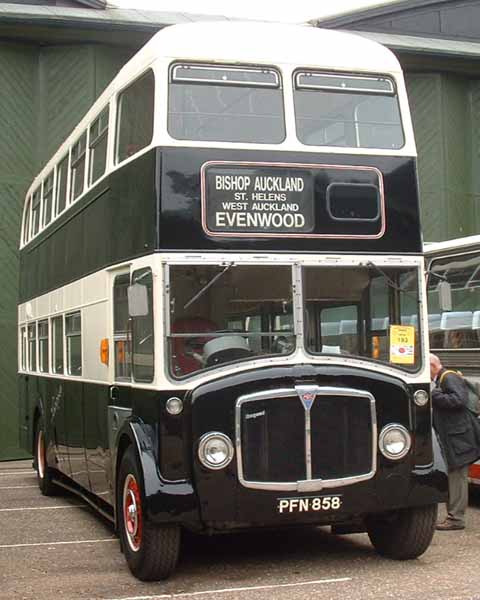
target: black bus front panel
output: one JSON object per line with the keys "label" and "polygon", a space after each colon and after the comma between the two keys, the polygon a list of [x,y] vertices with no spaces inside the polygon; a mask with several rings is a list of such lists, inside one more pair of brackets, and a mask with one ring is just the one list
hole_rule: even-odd
{"label": "black bus front panel", "polygon": [[[198,495],[202,524],[212,529],[309,522],[322,523],[341,523],[370,514],[412,506],[444,501],[446,489],[446,477],[441,461],[436,461],[432,447],[430,413],[428,407],[416,407],[412,400],[413,388],[390,376],[344,367],[317,367],[303,365],[247,372],[201,386],[191,394],[193,483]],[[229,437],[235,446],[235,456],[227,467],[219,470],[207,468],[198,458],[199,441],[210,432],[220,432]],[[411,433],[413,447],[401,461],[388,459],[379,451],[378,442],[381,431],[390,424],[401,425]],[[318,393],[307,410],[298,393],[299,389],[316,389]]]}

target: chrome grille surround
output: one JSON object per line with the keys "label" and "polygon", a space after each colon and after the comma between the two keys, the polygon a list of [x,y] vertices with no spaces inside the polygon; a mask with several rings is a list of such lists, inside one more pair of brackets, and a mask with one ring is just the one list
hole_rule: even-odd
{"label": "chrome grille surround", "polygon": [[[330,488],[352,485],[370,479],[375,475],[377,466],[377,425],[374,396],[369,392],[352,388],[310,385],[299,385],[292,388],[283,388],[258,392],[241,396],[237,399],[235,413],[235,440],[237,467],[239,481],[244,487],[254,489],[304,492],[312,492]],[[275,400],[292,397],[298,397],[305,409],[305,450],[307,479],[298,481],[282,482],[249,481],[244,478],[242,452],[241,409],[245,403],[262,400]],[[330,396],[332,395],[368,399],[370,403],[370,410],[372,431],[371,440],[372,458],[371,467],[368,472],[353,476],[333,479],[312,479],[310,410],[317,396]],[[313,401],[309,400],[313,396]]]}

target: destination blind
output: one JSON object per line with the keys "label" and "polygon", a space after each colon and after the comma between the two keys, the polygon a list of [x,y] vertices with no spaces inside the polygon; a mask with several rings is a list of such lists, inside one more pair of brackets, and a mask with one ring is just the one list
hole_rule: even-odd
{"label": "destination blind", "polygon": [[302,234],[312,232],[315,226],[314,209],[313,177],[311,172],[306,169],[270,166],[253,166],[217,165],[206,167],[204,174],[204,207],[204,226],[208,232],[243,234]]}

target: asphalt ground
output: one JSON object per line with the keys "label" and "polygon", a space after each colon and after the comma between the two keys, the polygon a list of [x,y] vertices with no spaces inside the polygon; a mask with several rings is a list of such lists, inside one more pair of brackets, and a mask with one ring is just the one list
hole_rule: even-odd
{"label": "asphalt ground", "polygon": [[69,494],[47,498],[40,494],[30,460],[0,463],[0,600],[74,600],[78,599],[113,600],[197,599],[202,600],[299,600],[317,598],[324,600],[380,600],[393,598],[397,600],[480,600],[480,494],[472,494],[466,531],[437,532],[429,549],[422,557],[413,561],[398,562],[381,558],[374,551],[366,534],[332,536],[327,528],[292,529],[275,532],[258,532],[211,537],[184,535],[180,564],[174,575],[167,582],[141,583],[130,574],[111,527],[79,498]]}

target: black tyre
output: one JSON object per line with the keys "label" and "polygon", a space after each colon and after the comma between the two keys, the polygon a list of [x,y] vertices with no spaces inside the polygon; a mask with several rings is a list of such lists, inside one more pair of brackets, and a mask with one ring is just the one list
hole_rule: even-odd
{"label": "black tyre", "polygon": [[44,496],[50,496],[56,495],[59,493],[59,489],[53,481],[53,471],[48,465],[46,455],[45,432],[44,422],[42,416],[36,421],[35,436],[34,461],[34,465],[37,472],[37,480],[40,490]]}
{"label": "black tyre", "polygon": [[158,525],[148,521],[144,511],[144,496],[143,477],[138,464],[135,450],[132,446],[127,449],[121,463],[117,480],[117,499],[118,529],[123,551],[128,565],[133,575],[143,581],[153,581],[167,578],[174,570],[178,561],[180,545],[180,528],[177,524],[167,525]]}
{"label": "black tyre", "polygon": [[387,515],[372,515],[367,521],[367,532],[372,543],[378,553],[389,558],[400,560],[414,559],[424,553],[430,545],[435,529],[437,518],[437,504],[397,510]]}

